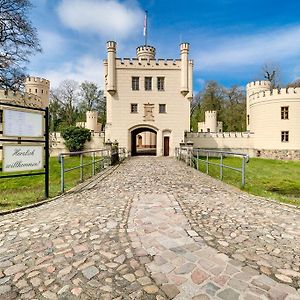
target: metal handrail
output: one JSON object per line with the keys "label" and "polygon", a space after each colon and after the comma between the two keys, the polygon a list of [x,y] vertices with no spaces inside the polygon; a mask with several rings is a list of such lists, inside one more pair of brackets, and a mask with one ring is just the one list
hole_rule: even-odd
{"label": "metal handrail", "polygon": [[[58,160],[61,165],[61,193],[63,193],[65,189],[65,173],[78,169],[80,169],[80,181],[83,182],[83,168],[86,166],[92,165],[92,176],[94,176],[96,172],[96,164],[99,163],[100,170],[104,169],[109,166],[112,162],[112,155],[118,155],[118,160],[124,160],[127,156],[127,152],[125,148],[114,148],[110,149],[98,149],[88,150],[73,152],[69,152],[59,153]],[[65,168],[65,159],[64,161],[65,156],[80,156],[80,164],[77,166],[69,168]],[[89,163],[83,163],[83,156],[86,154],[92,154],[92,161]],[[96,153],[100,153],[100,159],[96,159]]]}
{"label": "metal handrail", "polygon": [[[198,171],[199,169],[198,161],[204,162],[206,165],[206,174],[209,174],[209,165],[220,166],[220,180],[223,180],[223,168],[230,169],[234,171],[240,172],[242,176],[242,188],[245,184],[245,173],[246,165],[249,161],[249,156],[248,154],[233,152],[219,150],[207,149],[195,148],[193,149],[185,148],[185,155],[182,155],[181,148],[176,148],[175,150],[176,158],[181,160],[185,160],[187,164],[191,166],[195,165]],[[229,155],[242,157],[242,164],[240,168],[237,168],[224,164],[223,158]],[[220,163],[208,161],[211,154],[217,154],[220,158]],[[206,155],[206,159],[201,159],[199,153],[203,153]],[[197,161],[194,165],[196,159]]]}

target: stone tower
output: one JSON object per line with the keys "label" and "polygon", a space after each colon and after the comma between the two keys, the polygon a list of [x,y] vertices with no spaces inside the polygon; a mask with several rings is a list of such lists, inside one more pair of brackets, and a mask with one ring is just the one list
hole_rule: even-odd
{"label": "stone tower", "polygon": [[136,58],[122,58],[116,57],[117,44],[113,41],[108,41],[106,46],[107,50],[107,58],[103,61],[105,87],[104,91],[107,105],[106,115],[105,140],[118,140],[120,147],[126,147],[132,154],[136,152],[138,137],[143,137],[143,133],[157,137],[150,144],[156,146],[156,155],[175,155],[175,149],[184,138],[184,132],[190,130],[190,102],[193,96],[193,63],[189,58],[189,43],[180,44],[180,58],[156,58],[156,48],[147,44],[136,47]]}
{"label": "stone tower", "polygon": [[181,66],[181,92],[183,96],[186,96],[189,92],[189,82],[188,78],[189,72],[189,62],[188,58],[189,48],[189,43],[181,43],[180,48]]}
{"label": "stone tower", "polygon": [[108,41],[107,44],[107,66],[104,65],[105,69],[107,69],[107,77],[106,79],[107,83],[107,91],[110,95],[114,95],[115,94],[117,90],[116,83],[116,42],[112,41]]}
{"label": "stone tower", "polygon": [[153,46],[143,45],[145,46],[140,46],[136,48],[137,57],[139,60],[140,61],[143,59],[149,60],[151,59],[155,59],[156,50]]}
{"label": "stone tower", "polygon": [[49,106],[49,97],[50,85],[50,81],[43,78],[30,76],[25,79],[25,92],[39,97],[41,99],[42,105],[44,108]]}
{"label": "stone tower", "polygon": [[246,100],[247,118],[246,123],[247,127],[247,131],[251,131],[251,124],[250,105],[250,96],[252,96],[260,92],[269,91],[271,88],[271,82],[269,81],[257,81],[249,83],[248,83],[246,87]]}
{"label": "stone tower", "polygon": [[87,111],[86,114],[86,128],[92,131],[97,132],[98,130],[98,121],[97,123],[98,116],[98,112],[96,111]]}
{"label": "stone tower", "polygon": [[212,132],[217,132],[217,111],[205,111],[205,122],[208,129],[206,130]]}

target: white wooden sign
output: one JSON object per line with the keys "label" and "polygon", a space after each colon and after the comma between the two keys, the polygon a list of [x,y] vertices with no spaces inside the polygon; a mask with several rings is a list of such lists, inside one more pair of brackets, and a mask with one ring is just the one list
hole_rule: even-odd
{"label": "white wooden sign", "polygon": [[39,170],[43,168],[43,153],[44,147],[41,145],[19,145],[3,144],[3,162],[2,166],[3,172],[15,172],[22,171]]}
{"label": "white wooden sign", "polygon": [[3,136],[10,137],[43,137],[43,116],[41,113],[31,112],[26,112],[18,110],[8,109],[3,109]]}

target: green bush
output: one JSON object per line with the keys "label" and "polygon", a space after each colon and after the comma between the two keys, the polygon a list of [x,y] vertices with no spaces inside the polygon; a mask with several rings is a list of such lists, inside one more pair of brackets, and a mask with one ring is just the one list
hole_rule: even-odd
{"label": "green bush", "polygon": [[74,152],[83,150],[85,142],[91,140],[91,134],[89,130],[84,128],[73,126],[69,126],[71,127],[64,128],[61,133],[63,138],[64,138],[66,147],[67,147],[70,152]]}

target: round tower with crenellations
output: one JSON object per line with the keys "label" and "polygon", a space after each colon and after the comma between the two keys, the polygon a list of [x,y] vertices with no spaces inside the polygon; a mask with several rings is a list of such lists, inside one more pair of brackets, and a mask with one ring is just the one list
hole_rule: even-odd
{"label": "round tower with crenellations", "polygon": [[147,45],[143,45],[136,48],[137,57],[139,60],[143,59],[152,60],[150,59],[155,59],[156,51],[155,47]]}
{"label": "round tower with crenellations", "polygon": [[247,118],[246,122],[247,127],[247,131],[251,131],[251,125],[250,102],[250,96],[252,96],[260,92],[269,91],[271,88],[271,82],[269,81],[265,81],[261,80],[263,81],[256,81],[248,83],[246,87],[246,100]]}
{"label": "round tower with crenellations", "polygon": [[25,93],[37,96],[41,99],[42,105],[44,108],[49,106],[49,97],[50,85],[50,81],[46,79],[38,77],[30,76],[25,79]]}
{"label": "round tower with crenellations", "polygon": [[97,123],[98,117],[98,112],[96,111],[87,111],[86,114],[86,128],[94,132],[97,132],[98,130],[98,121]]}
{"label": "round tower with crenellations", "polygon": [[205,123],[207,128],[207,132],[217,132],[217,111],[205,111]]}

